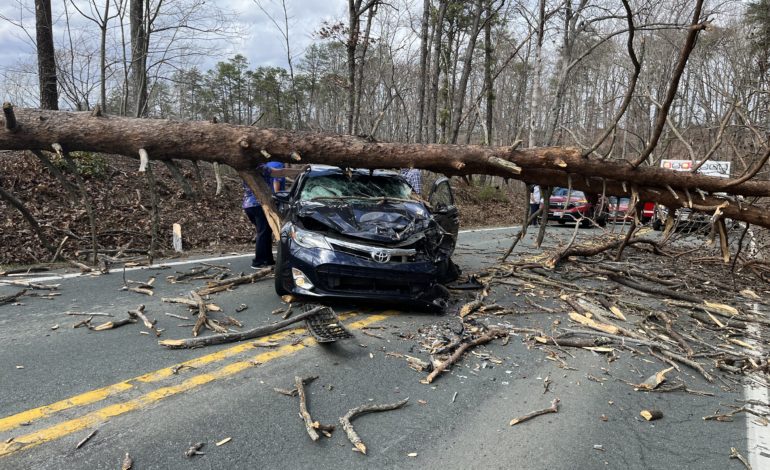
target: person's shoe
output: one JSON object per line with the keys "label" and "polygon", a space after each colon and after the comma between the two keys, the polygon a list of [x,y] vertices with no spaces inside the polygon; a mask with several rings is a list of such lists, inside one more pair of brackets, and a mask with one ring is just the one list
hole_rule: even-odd
{"label": "person's shoe", "polygon": [[260,262],[252,261],[251,266],[252,269],[261,269],[267,267],[269,267],[275,265],[275,261],[264,261]]}

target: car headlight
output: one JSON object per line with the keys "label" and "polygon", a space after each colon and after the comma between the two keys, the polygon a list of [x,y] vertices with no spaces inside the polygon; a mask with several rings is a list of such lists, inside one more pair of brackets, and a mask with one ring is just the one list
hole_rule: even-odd
{"label": "car headlight", "polygon": [[290,232],[291,238],[300,246],[304,248],[318,248],[332,250],[332,248],[324,236],[314,232],[304,230],[297,227],[293,226]]}

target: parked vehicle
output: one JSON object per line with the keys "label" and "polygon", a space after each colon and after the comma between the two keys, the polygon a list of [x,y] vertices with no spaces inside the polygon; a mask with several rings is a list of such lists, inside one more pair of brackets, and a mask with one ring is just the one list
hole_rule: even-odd
{"label": "parked vehicle", "polygon": [[[707,161],[701,165],[699,161],[683,160],[669,160],[663,159],[660,164],[662,168],[674,171],[692,171],[695,165],[700,165],[697,171],[700,174],[714,177],[729,178],[731,171],[731,162],[725,161]],[[700,212],[696,212],[686,207],[681,207],[674,210],[672,217],[676,227],[681,229],[694,230],[707,226],[711,223],[711,219],[710,215]],[[661,204],[656,205],[654,216],[652,219],[652,225],[655,230],[661,230],[665,224],[666,220],[669,216],[669,209]]]}
{"label": "parked vehicle", "polygon": [[386,300],[413,303],[433,307],[443,307],[448,292],[440,283],[453,281],[460,271],[450,259],[455,247],[459,225],[458,211],[448,179],[442,177],[433,184],[427,203],[416,195],[404,179],[395,172],[375,170],[344,170],[334,167],[311,165],[298,178],[290,191],[279,192],[274,195],[285,223],[281,230],[275,272],[275,290],[280,296],[289,293],[314,297],[336,297]]}
{"label": "parked vehicle", "polygon": [[561,224],[580,222],[582,227],[590,227],[592,218],[600,226],[606,225],[607,220],[606,203],[603,209],[598,208],[598,195],[587,196],[583,191],[572,190],[569,195],[569,200],[567,200],[568,188],[556,188],[551,194],[548,210],[548,220],[554,220]]}
{"label": "parked vehicle", "polygon": [[619,198],[611,195],[607,200],[607,220],[616,223],[630,222],[633,218],[633,214],[628,212],[630,199],[626,197]]}
{"label": "parked vehicle", "polygon": [[642,215],[641,222],[645,224],[649,222],[654,218],[655,214],[656,204],[653,202],[643,202],[642,205],[642,209],[641,213]]}

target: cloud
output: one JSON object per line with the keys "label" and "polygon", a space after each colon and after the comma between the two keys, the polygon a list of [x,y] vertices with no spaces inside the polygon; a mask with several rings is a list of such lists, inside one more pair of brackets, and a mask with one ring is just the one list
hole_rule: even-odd
{"label": "cloud", "polygon": [[[213,67],[218,61],[226,61],[236,54],[244,55],[252,68],[264,65],[286,67],[287,63],[284,39],[276,26],[257,5],[254,0],[208,0],[218,7],[234,13],[235,25],[240,32],[235,38],[224,40],[219,53],[211,56],[199,66],[205,70]],[[346,15],[346,0],[286,0],[289,23],[290,42],[293,56],[299,56],[313,41],[313,33],[319,29],[323,21],[331,21]],[[0,4],[0,44],[4,44],[0,51],[0,69],[4,70],[20,62],[28,62],[35,54],[34,46],[21,29],[1,17],[6,17],[15,21],[22,18],[30,33],[34,36],[34,8],[30,9],[31,0],[8,1],[2,0]],[[280,0],[260,0],[263,7],[279,24],[283,26],[283,11]],[[62,18],[63,11],[54,11],[54,31],[55,41],[61,40],[64,29]],[[90,28],[94,43],[98,41],[98,29]],[[53,10],[61,10],[61,6],[54,3]],[[19,3],[28,5],[19,7]],[[77,14],[70,10],[70,15]]]}

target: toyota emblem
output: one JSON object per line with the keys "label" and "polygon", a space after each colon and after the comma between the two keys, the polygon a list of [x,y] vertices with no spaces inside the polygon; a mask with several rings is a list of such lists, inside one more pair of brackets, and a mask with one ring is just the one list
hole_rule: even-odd
{"label": "toyota emblem", "polygon": [[386,263],[391,260],[390,259],[391,257],[389,252],[382,250],[378,251],[376,251],[371,254],[372,259],[377,262],[380,263]]}

